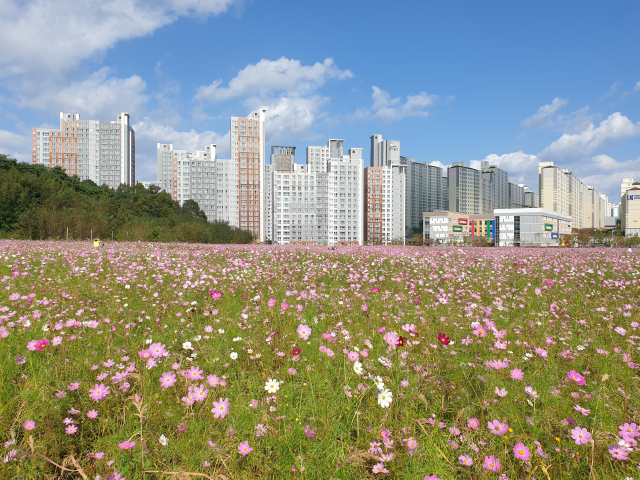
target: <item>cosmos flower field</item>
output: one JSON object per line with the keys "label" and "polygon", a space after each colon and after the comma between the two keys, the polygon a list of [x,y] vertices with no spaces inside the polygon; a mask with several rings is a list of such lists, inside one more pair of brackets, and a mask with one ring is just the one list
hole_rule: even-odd
{"label": "cosmos flower field", "polygon": [[94,249],[87,243],[2,241],[0,251],[0,478],[160,479],[165,478],[253,479],[257,478],[346,479],[381,478],[416,479],[640,479],[639,351],[640,256],[621,249],[458,249],[406,247],[290,247],[120,243]]}

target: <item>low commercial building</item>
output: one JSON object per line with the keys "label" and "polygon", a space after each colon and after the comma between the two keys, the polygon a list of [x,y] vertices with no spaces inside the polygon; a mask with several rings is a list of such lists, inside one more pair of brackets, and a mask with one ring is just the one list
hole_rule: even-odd
{"label": "low commercial building", "polygon": [[498,209],[494,211],[496,235],[496,246],[559,246],[564,236],[572,233],[572,218],[568,215],[541,208],[523,208],[521,209]]}
{"label": "low commercial building", "polygon": [[496,231],[495,222],[495,217],[492,215],[471,215],[452,212],[423,212],[423,240],[427,243],[438,245],[456,245],[466,243],[474,243],[474,241],[481,241],[493,243]]}
{"label": "low commercial building", "polygon": [[632,186],[627,188],[621,198],[620,208],[621,228],[626,237],[636,236],[640,236],[640,183],[636,182],[632,184]]}

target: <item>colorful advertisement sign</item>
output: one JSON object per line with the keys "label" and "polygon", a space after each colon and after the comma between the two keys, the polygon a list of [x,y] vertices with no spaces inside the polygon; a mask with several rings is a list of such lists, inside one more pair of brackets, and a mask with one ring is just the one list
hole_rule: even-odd
{"label": "colorful advertisement sign", "polygon": [[544,230],[547,231],[552,231],[553,229],[553,224],[545,223],[544,226]]}
{"label": "colorful advertisement sign", "polygon": [[455,225],[451,227],[454,232],[461,232],[463,231],[463,227],[459,225]]}
{"label": "colorful advertisement sign", "polygon": [[459,218],[458,220],[458,224],[461,225],[468,225],[468,220],[463,218]]}

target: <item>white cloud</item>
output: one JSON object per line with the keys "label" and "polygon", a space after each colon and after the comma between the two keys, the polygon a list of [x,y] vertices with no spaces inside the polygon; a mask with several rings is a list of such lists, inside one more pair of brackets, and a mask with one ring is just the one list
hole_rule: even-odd
{"label": "white cloud", "polygon": [[7,75],[27,73],[41,77],[51,74],[57,75],[75,67],[83,60],[104,52],[120,41],[148,35],[157,29],[185,16],[201,18],[225,13],[231,6],[241,4],[242,0],[60,0],[53,1],[43,0],[0,0],[0,23],[2,27],[2,47],[0,51],[0,71]]}
{"label": "white cloud", "polygon": [[[525,154],[524,152],[520,151],[501,155],[493,154],[488,155],[482,160],[488,161],[490,165],[494,165],[509,173],[509,180],[518,183],[524,183],[533,190],[537,190],[538,159],[536,155]],[[473,168],[480,169],[480,161],[476,160],[472,160],[469,165]]]}
{"label": "white cloud", "polygon": [[439,161],[432,161],[434,162],[430,162],[429,165],[440,167],[443,171],[443,175],[446,176],[448,167],[452,166],[450,165],[446,165]]}
{"label": "white cloud", "polygon": [[638,81],[635,85],[632,91],[635,92],[636,92],[640,91],[640,81]]}
{"label": "white cloud", "polygon": [[[317,134],[313,133],[313,128],[319,118],[325,118],[327,114],[321,111],[322,107],[330,102],[330,98],[317,95],[309,97],[281,97],[266,106],[267,112],[265,134],[267,143],[271,144],[286,141],[318,138]],[[251,99],[245,103],[250,104]]]}
{"label": "white cloud", "polygon": [[557,111],[568,104],[568,100],[557,97],[549,104],[541,106],[535,114],[521,122],[522,128],[547,129],[552,129],[561,131],[565,133],[576,133],[586,129],[593,120],[594,116],[590,114],[588,106],[566,115],[557,114]]}
{"label": "white cloud", "polygon": [[0,153],[7,155],[20,161],[29,162],[32,160],[31,149],[31,140],[30,136],[24,136],[4,130],[0,130]]}
{"label": "white cloud", "polygon": [[203,150],[205,146],[212,143],[217,145],[217,158],[224,158],[230,156],[229,145],[230,139],[229,132],[223,135],[210,131],[198,132],[194,130],[186,131],[179,131],[172,127],[157,122],[145,116],[142,121],[138,122],[133,125],[136,135],[136,175],[139,180],[155,180],[157,176],[157,143],[172,143],[175,149],[186,150],[192,152]]}
{"label": "white cloud", "polygon": [[582,158],[594,152],[597,148],[606,143],[616,141],[621,139],[640,135],[640,123],[635,124],[617,111],[601,122],[597,128],[591,123],[587,128],[580,132],[571,134],[565,133],[557,140],[550,145],[539,155],[541,160],[545,161],[552,160],[570,161]]}
{"label": "white cloud", "polygon": [[555,113],[562,107],[568,105],[568,100],[557,97],[553,99],[551,104],[541,106],[535,114],[521,122],[522,127],[527,128],[550,128],[555,126],[555,123],[552,118]]}
{"label": "white cloud", "polygon": [[389,93],[373,85],[373,94],[372,92],[373,106],[369,109],[357,109],[352,116],[353,119],[366,119],[375,118],[390,122],[391,121],[400,120],[406,117],[426,117],[429,113],[426,108],[435,104],[439,98],[437,95],[429,95],[424,91],[416,95],[406,97],[406,101],[402,104],[400,96],[392,99]]}
{"label": "white cloud", "polygon": [[318,62],[313,65],[301,65],[300,61],[282,57],[274,61],[263,59],[255,65],[249,65],[239,72],[237,76],[230,80],[227,87],[221,87],[223,80],[218,80],[207,86],[200,87],[195,97],[196,100],[214,103],[239,97],[254,96],[266,97],[271,96],[276,92],[285,92],[291,95],[305,96],[318,90],[330,79],[336,79],[340,80],[353,77],[351,70],[341,70],[335,66],[333,59],[327,58],[322,63]]}
{"label": "white cloud", "polygon": [[618,80],[617,82],[613,83],[610,88],[609,91],[600,98],[599,101],[601,101],[606,98],[613,95],[617,90],[620,83]]}
{"label": "white cloud", "polygon": [[68,87],[60,89],[53,87],[41,89],[37,95],[19,95],[18,105],[22,107],[28,107],[36,110],[73,112],[82,114],[82,118],[112,118],[122,111],[134,114],[145,104],[149,97],[143,94],[147,84],[138,76],[134,75],[125,79],[109,77],[111,70],[107,66],[90,75],[86,80],[71,83]]}

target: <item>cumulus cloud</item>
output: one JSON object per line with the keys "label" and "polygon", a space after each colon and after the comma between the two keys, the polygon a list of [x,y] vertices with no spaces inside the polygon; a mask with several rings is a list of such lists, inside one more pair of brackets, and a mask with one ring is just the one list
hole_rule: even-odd
{"label": "cumulus cloud", "polygon": [[31,149],[31,140],[30,136],[24,136],[4,130],[0,130],[0,152],[20,161],[29,162],[32,160]]}
{"label": "cumulus cloud", "polygon": [[217,158],[227,158],[230,154],[229,147],[230,137],[229,132],[222,135],[212,131],[198,132],[192,129],[188,131],[180,131],[171,126],[157,122],[145,116],[143,119],[133,125],[136,135],[136,175],[139,180],[155,180],[157,176],[157,143],[173,144],[174,149],[186,150],[192,152],[203,150],[205,146],[213,143],[217,145]]}
{"label": "cumulus cloud", "polygon": [[429,113],[427,108],[435,104],[440,98],[436,95],[429,95],[424,91],[416,95],[406,97],[406,101],[403,104],[400,97],[392,98],[388,92],[373,85],[372,92],[373,106],[369,109],[357,109],[352,116],[353,119],[364,119],[377,118],[388,122],[400,120],[406,117],[426,117]]}
{"label": "cumulus cloud", "polygon": [[2,27],[2,47],[0,51],[0,70],[4,75],[29,74],[43,77],[51,74],[57,75],[75,67],[83,60],[104,52],[120,41],[145,36],[164,26],[172,23],[181,17],[203,17],[225,13],[231,6],[241,4],[243,0],[102,0],[98,2],[89,0],[58,0],[54,1],[40,0],[0,0],[0,23]]}
{"label": "cumulus cloud", "polygon": [[143,94],[146,88],[145,82],[137,75],[122,79],[109,76],[111,72],[110,67],[105,67],[90,75],[86,80],[73,82],[68,87],[59,89],[54,87],[47,89],[41,89],[37,95],[19,95],[18,106],[31,108],[35,110],[72,112],[81,114],[83,118],[99,118],[109,119],[124,111],[135,115],[147,101],[149,97]]}
{"label": "cumulus cloud", "polygon": [[263,59],[255,65],[249,65],[239,72],[237,76],[230,80],[226,87],[222,86],[222,80],[218,80],[207,86],[200,87],[195,97],[196,100],[214,103],[240,97],[253,96],[268,97],[280,92],[285,92],[289,95],[305,96],[315,92],[325,84],[327,80],[334,79],[342,80],[353,77],[353,73],[349,70],[340,70],[330,57],[313,65],[302,65],[300,61],[282,57],[275,61]]}
{"label": "cumulus cloud", "polygon": [[309,97],[281,97],[264,107],[267,109],[266,120],[266,142],[270,144],[284,141],[319,138],[319,136],[313,132],[313,128],[319,119],[328,116],[322,110],[323,106],[330,102],[330,98],[317,95]]}
{"label": "cumulus cloud", "polygon": [[595,127],[592,123],[585,129],[578,133],[564,134],[545,149],[539,156],[542,161],[565,161],[570,162],[584,157],[592,153],[599,147],[609,142],[613,142],[622,139],[640,135],[640,123],[635,124],[617,111],[601,122],[599,126]]}
{"label": "cumulus cloud", "polygon": [[[537,191],[538,157],[535,155],[527,154],[521,151],[501,155],[491,154],[486,156],[482,161],[488,161],[490,165],[494,165],[509,173],[509,180],[519,184],[524,183],[531,189]],[[473,168],[480,169],[481,161],[477,160],[472,160],[469,165]]]}

